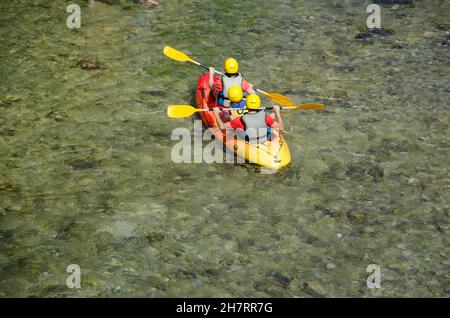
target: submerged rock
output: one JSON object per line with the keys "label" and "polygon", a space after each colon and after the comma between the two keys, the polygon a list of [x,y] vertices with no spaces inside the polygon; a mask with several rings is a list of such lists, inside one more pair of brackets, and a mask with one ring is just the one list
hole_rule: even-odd
{"label": "submerged rock", "polygon": [[444,46],[450,46],[450,34],[446,34],[446,35],[445,39],[440,43]]}
{"label": "submerged rock", "polygon": [[105,69],[105,67],[100,61],[96,60],[92,61],[86,60],[82,60],[75,64],[81,68],[81,69],[86,70],[92,70]]}
{"label": "submerged rock", "polygon": [[9,137],[14,136],[16,131],[13,129],[7,129],[9,128],[5,129],[1,131],[0,132],[0,136],[7,136]]}
{"label": "submerged rock", "polygon": [[384,172],[383,168],[376,164],[371,162],[361,162],[359,163],[353,163],[347,166],[346,172],[345,174],[346,176],[356,180],[361,180],[369,176],[373,177],[373,181],[380,181],[384,176]]}
{"label": "submerged rock", "polygon": [[359,210],[355,210],[347,213],[347,215],[348,219],[354,222],[358,223],[362,223],[366,221],[367,217],[366,213],[363,211]]}
{"label": "submerged rock", "polygon": [[437,34],[437,33],[429,31],[425,31],[423,35],[425,39],[426,38],[432,38],[436,36]]}
{"label": "submerged rock", "polygon": [[359,179],[363,178],[365,174],[365,170],[364,167],[361,166],[356,164],[351,164],[347,167],[345,175],[353,179]]}
{"label": "submerged rock", "polygon": [[287,289],[289,286],[291,282],[291,279],[288,277],[284,275],[279,272],[271,272],[266,275],[267,276],[273,278],[278,283],[285,289]]}
{"label": "submerged rock", "polygon": [[4,180],[0,180],[0,190],[6,190],[12,188],[12,186],[8,181]]}
{"label": "submerged rock", "polygon": [[97,164],[97,163],[92,161],[80,159],[75,159],[71,160],[66,160],[65,163],[71,166],[75,169],[77,170],[88,169],[94,168]]}
{"label": "submerged rock", "polygon": [[408,47],[408,43],[407,43],[400,41],[399,42],[398,40],[393,43],[392,48],[397,49],[409,48]]}
{"label": "submerged rock", "polygon": [[377,36],[390,36],[394,34],[394,30],[390,29],[380,28],[373,28],[375,29],[371,29],[368,31],[362,32],[356,35],[355,38],[356,40],[364,42],[370,42]]}
{"label": "submerged rock", "polygon": [[330,270],[333,269],[337,268],[335,267],[337,266],[333,263],[331,262],[326,264],[326,268]]}
{"label": "submerged rock", "polygon": [[326,99],[332,103],[332,104],[337,106],[338,107],[345,108],[349,108],[353,106],[350,103],[350,102],[340,98],[336,98],[332,96]]}
{"label": "submerged rock", "polygon": [[395,33],[393,29],[379,28],[373,28],[375,29],[371,29],[369,32],[372,34],[383,36],[389,36]]}
{"label": "submerged rock", "polygon": [[64,119],[64,117],[58,113],[52,110],[53,111],[48,112],[46,115],[47,118],[51,118],[55,120],[56,121],[63,121]]}
{"label": "submerged rock", "polygon": [[19,96],[11,95],[8,95],[4,96],[0,96],[0,106],[8,106],[12,104],[14,102],[21,100],[21,97]]}
{"label": "submerged rock", "polygon": [[272,297],[287,297],[285,288],[281,287],[280,285],[276,284],[273,283],[273,280],[269,280],[265,279],[263,280],[259,280],[254,283],[254,287],[256,291],[260,291],[265,293]]}
{"label": "submerged rock", "polygon": [[378,180],[384,177],[384,171],[382,167],[378,166],[374,166],[370,168],[367,173],[371,176]]}
{"label": "submerged rock", "polygon": [[396,19],[403,19],[409,17],[409,15],[403,12],[397,11],[396,10],[393,14],[393,17]]}
{"label": "submerged rock", "polygon": [[163,232],[159,230],[153,229],[146,229],[144,232],[144,236],[145,238],[149,243],[161,241],[165,240],[167,237],[167,233]]}
{"label": "submerged rock", "polygon": [[450,24],[436,24],[436,28],[439,30],[445,31],[449,31],[450,29]]}
{"label": "submerged rock", "polygon": [[355,36],[355,40],[356,39],[360,41],[367,41],[371,40],[373,36],[372,35],[370,32],[362,32],[364,33],[360,33]]}
{"label": "submerged rock", "polygon": [[88,226],[87,222],[79,220],[76,220],[71,218],[71,219],[64,220],[61,224],[58,230],[56,237],[57,240],[74,240],[79,239],[85,236],[88,231]]}
{"label": "submerged rock", "polygon": [[325,290],[321,284],[317,282],[305,282],[303,285],[303,290],[308,294],[314,297],[324,297],[326,293],[325,294]]}

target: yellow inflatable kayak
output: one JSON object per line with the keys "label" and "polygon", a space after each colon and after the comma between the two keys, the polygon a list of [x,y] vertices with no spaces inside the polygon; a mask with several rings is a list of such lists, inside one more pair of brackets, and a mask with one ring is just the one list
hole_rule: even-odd
{"label": "yellow inflatable kayak", "polygon": [[[279,169],[288,165],[291,161],[291,156],[289,147],[283,135],[282,134],[277,142],[268,141],[258,144],[250,143],[242,139],[236,138],[219,129],[214,115],[213,111],[202,111],[200,113],[204,126],[210,130],[217,140],[221,140],[228,150],[235,153],[243,160],[264,167],[272,169]],[[203,109],[213,107],[215,103],[209,87],[209,74],[204,74],[199,78],[196,92],[197,108]],[[236,111],[231,112],[236,116],[241,114]]]}

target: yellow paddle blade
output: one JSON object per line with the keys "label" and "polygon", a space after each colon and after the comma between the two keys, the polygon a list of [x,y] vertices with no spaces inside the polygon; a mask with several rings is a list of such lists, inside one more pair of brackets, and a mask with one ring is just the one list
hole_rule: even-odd
{"label": "yellow paddle blade", "polygon": [[266,96],[276,103],[282,106],[292,106],[294,105],[292,99],[291,99],[286,96],[276,93],[269,93],[259,90],[258,91]]}
{"label": "yellow paddle blade", "polygon": [[167,113],[168,117],[173,118],[185,118],[190,116],[197,112],[203,111],[201,110],[203,109],[199,109],[192,107],[194,106],[186,105],[170,105],[169,107],[168,105]]}
{"label": "yellow paddle blade", "polygon": [[165,55],[174,60],[184,62],[188,61],[190,62],[194,61],[191,58],[184,53],[173,48],[169,46],[165,46],[163,51],[164,55]]}
{"label": "yellow paddle blade", "polygon": [[289,98],[286,96],[276,93],[269,93],[267,96],[272,100],[282,106],[290,106],[294,105],[293,101]]}
{"label": "yellow paddle blade", "polygon": [[318,103],[307,103],[297,106],[290,106],[286,107],[292,109],[305,110],[322,110],[326,107],[322,104]]}

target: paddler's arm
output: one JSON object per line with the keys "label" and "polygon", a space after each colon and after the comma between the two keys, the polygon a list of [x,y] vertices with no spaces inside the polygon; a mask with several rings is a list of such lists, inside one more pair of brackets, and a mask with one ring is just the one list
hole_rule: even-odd
{"label": "paddler's arm", "polygon": [[256,94],[255,90],[253,89],[253,85],[245,80],[243,80],[242,85],[242,87],[243,91],[244,91],[249,94]]}
{"label": "paddler's arm", "polygon": [[219,107],[214,107],[213,110],[214,114],[216,118],[216,120],[220,129],[223,130],[231,128],[231,126],[229,122],[225,123],[224,124],[220,116],[221,109],[220,111]]}
{"label": "paddler's arm", "polygon": [[209,67],[209,85],[210,89],[213,89],[214,87],[214,77],[215,69],[213,67]]}
{"label": "paddler's arm", "polygon": [[284,126],[282,118],[281,119],[280,108],[278,106],[274,106],[273,110],[276,115],[277,119],[277,122],[274,123],[273,127],[276,128],[280,129],[281,132],[284,132]]}

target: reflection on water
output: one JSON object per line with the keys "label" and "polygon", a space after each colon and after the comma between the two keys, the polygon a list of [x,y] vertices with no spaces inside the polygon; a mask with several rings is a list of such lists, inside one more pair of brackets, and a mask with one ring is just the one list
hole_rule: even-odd
{"label": "reflection on water", "polygon": [[[448,296],[448,230],[449,85],[448,68],[449,46],[448,1],[418,1],[413,5],[393,5],[393,1],[382,1],[382,32],[365,32],[366,4],[362,1],[244,1],[161,1],[161,10],[145,9],[126,1],[90,8],[82,1],[82,28],[74,31],[65,27],[67,1],[19,1],[0,3],[0,141],[0,296],[255,296]],[[161,54],[164,45],[172,45],[204,63],[220,67],[225,57],[236,56],[246,77],[260,88],[288,95],[298,103],[316,101],[327,104],[326,112],[289,112],[284,115],[293,161],[290,166],[273,175],[260,174],[257,167],[246,165],[172,164],[170,131],[179,126],[193,130],[192,119],[170,120],[165,116],[166,105],[189,103],[200,69],[169,60]],[[380,264],[383,275],[380,291],[366,288],[367,265]],[[68,264],[79,264],[82,272],[81,290],[70,290],[65,284]]]}

